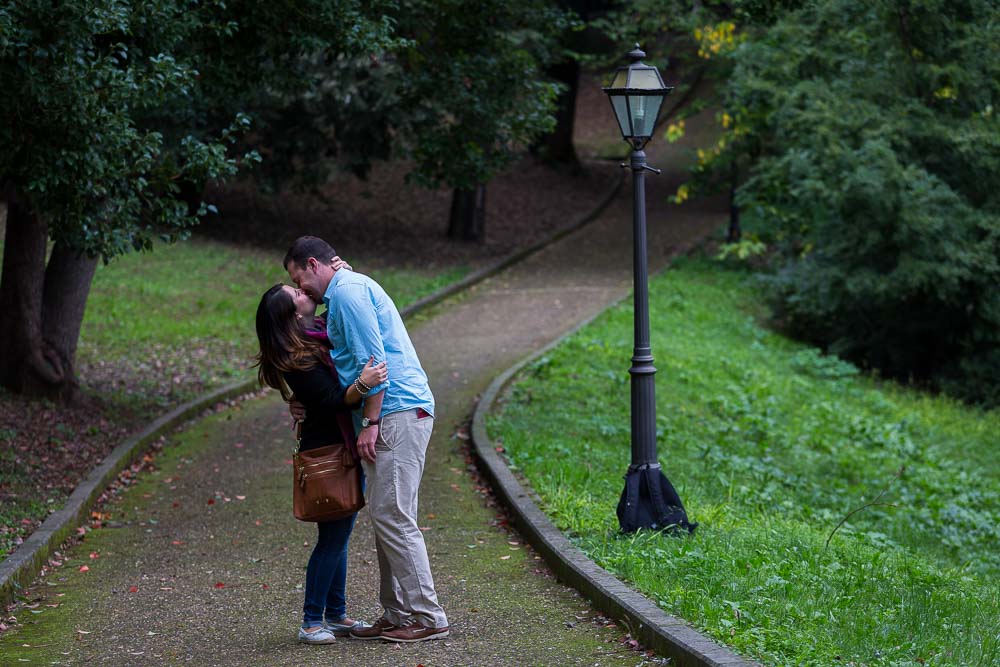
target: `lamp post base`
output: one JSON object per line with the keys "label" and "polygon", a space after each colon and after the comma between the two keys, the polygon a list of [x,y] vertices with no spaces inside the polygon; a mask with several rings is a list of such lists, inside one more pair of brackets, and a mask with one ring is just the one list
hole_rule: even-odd
{"label": "lamp post base", "polygon": [[698,524],[689,522],[680,498],[657,462],[652,464],[630,465],[625,478],[625,485],[617,509],[617,514],[622,532],[634,532],[640,529],[662,530],[671,533],[693,533]]}

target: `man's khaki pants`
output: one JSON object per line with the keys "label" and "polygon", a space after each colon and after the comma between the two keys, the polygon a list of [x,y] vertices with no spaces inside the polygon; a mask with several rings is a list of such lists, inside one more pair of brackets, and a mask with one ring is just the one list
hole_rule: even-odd
{"label": "man's khaki pants", "polygon": [[382,415],[376,447],[375,464],[364,462],[366,477],[366,499],[373,524],[380,572],[380,601],[385,610],[384,618],[397,626],[411,617],[426,627],[448,627],[447,618],[437,599],[423,536],[418,526],[418,491],[424,467],[425,455],[433,428],[433,417],[418,418],[416,409]]}

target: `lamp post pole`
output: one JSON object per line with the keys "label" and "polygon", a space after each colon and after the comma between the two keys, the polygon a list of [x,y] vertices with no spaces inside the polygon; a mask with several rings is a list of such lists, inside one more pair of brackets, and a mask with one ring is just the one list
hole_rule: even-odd
{"label": "lamp post pole", "polygon": [[633,273],[634,295],[634,348],[629,371],[631,378],[631,470],[646,465],[659,467],[657,453],[656,430],[655,375],[654,359],[651,352],[648,298],[648,273],[645,190],[645,171],[649,169],[644,151],[636,148],[631,154],[630,166],[633,177]]}
{"label": "lamp post pole", "polygon": [[633,235],[634,347],[629,371],[631,379],[631,459],[617,511],[621,529],[628,532],[643,528],[661,530],[693,532],[697,524],[689,522],[680,498],[664,474],[658,461],[656,430],[655,369],[650,342],[650,330],[646,225],[645,173],[660,171],[649,166],[643,149],[652,136],[663,100],[672,88],[665,85],[656,68],[642,63],[645,54],[638,45],[628,55],[632,63],[617,70],[611,86],[604,89],[610,100],[623,137],[632,147],[629,166],[633,177]]}

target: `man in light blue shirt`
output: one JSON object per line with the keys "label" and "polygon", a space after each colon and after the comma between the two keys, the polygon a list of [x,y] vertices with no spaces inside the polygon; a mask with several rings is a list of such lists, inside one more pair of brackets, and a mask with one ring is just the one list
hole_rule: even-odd
{"label": "man in light blue shirt", "polygon": [[[358,366],[359,355],[366,353],[386,362],[391,369],[389,381],[372,388],[366,398],[366,403],[372,403],[372,398],[385,390],[377,418],[394,412],[421,408],[433,416],[434,400],[424,373],[400,316],[392,300],[376,282],[367,276],[344,269],[335,272],[322,298],[328,309],[327,332],[333,349],[331,353],[338,375],[343,378],[357,378],[365,365]],[[360,415],[355,426],[360,427]]]}
{"label": "man in light blue shirt", "polygon": [[[355,630],[350,634],[357,639],[383,639],[396,642],[417,642],[449,636],[447,618],[437,599],[423,536],[417,524],[417,496],[427,448],[433,428],[434,400],[425,375],[394,302],[373,279],[345,268],[334,269],[334,249],[320,238],[308,236],[297,239],[286,255],[284,265],[292,281],[318,303],[327,304],[327,332],[333,348],[331,355],[340,381],[346,386],[353,382],[365,398],[359,413],[355,413],[359,449],[366,475],[366,495],[375,533],[380,572],[380,600],[385,610],[381,619],[369,628]],[[361,370],[373,355],[376,363],[386,360],[389,372],[388,381],[375,387],[357,386]]]}

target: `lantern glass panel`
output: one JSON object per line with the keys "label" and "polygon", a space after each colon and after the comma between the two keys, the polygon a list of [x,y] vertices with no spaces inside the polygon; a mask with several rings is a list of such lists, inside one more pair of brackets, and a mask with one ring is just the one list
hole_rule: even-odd
{"label": "lantern glass panel", "polygon": [[616,118],[619,124],[623,136],[631,136],[631,129],[629,123],[629,113],[626,104],[625,95],[611,95],[610,97],[615,113]]}
{"label": "lantern glass panel", "polygon": [[615,89],[626,88],[628,81],[628,69],[619,69],[616,74],[612,83],[610,87]]}
{"label": "lantern glass panel", "polygon": [[627,87],[635,89],[654,90],[663,88],[663,84],[655,70],[651,68],[636,68],[631,71]]}
{"label": "lantern glass panel", "polygon": [[650,137],[653,133],[655,122],[664,97],[657,95],[635,95],[629,97],[628,105],[631,111],[633,132],[631,136],[640,137]]}

